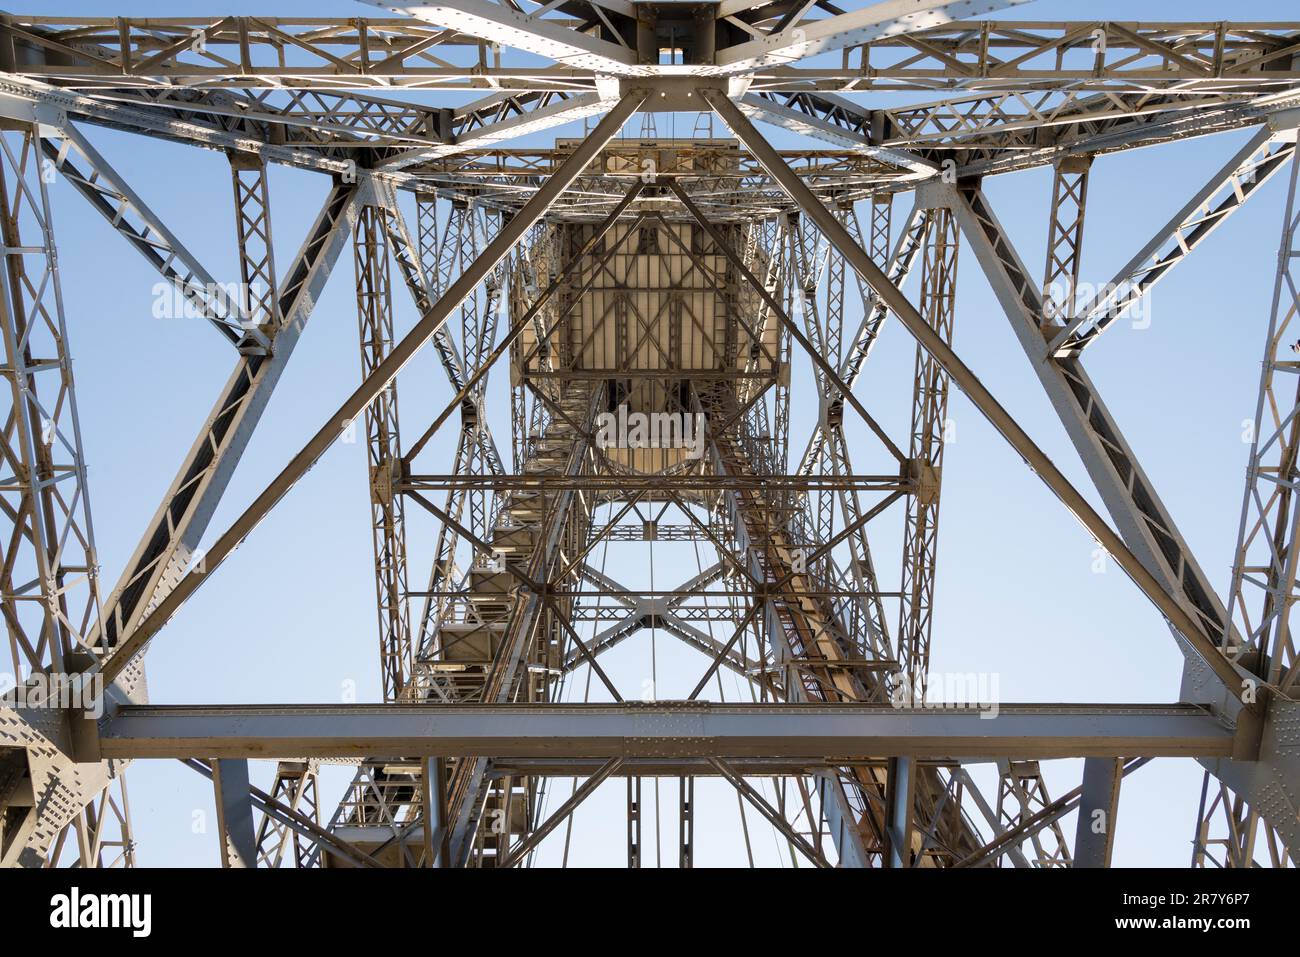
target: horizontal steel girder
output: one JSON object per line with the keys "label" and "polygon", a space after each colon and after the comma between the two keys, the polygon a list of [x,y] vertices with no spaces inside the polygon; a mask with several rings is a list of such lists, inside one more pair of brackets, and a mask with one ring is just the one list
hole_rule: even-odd
{"label": "horizontal steel girder", "polygon": [[668,475],[656,473],[640,475],[608,474],[589,474],[562,476],[532,474],[486,475],[469,474],[413,475],[397,484],[400,491],[422,491],[455,488],[481,488],[495,490],[542,490],[555,491],[565,489],[627,493],[636,492],[732,491],[737,489],[758,488],[774,491],[803,491],[825,489],[841,489],[865,492],[911,492],[916,484],[911,478],[885,475],[776,475],[750,476],[702,475]]}
{"label": "horizontal steel girder", "polygon": [[[1012,6],[1014,2],[946,2],[942,0],[885,0],[829,17],[797,17],[770,32],[746,23],[745,38],[691,64],[639,63],[635,51],[592,33],[593,17],[547,9],[544,19],[480,0],[448,0],[400,7],[429,20],[382,17],[234,17],[221,15],[135,18],[10,15],[0,27],[0,67],[91,88],[161,80],[172,85],[241,86],[254,76],[265,87],[335,89],[418,87],[489,90],[506,87],[571,89],[598,71],[607,74],[707,75],[749,73],[769,87],[800,89],[1022,89],[1036,86],[1135,89],[1189,86],[1214,90],[1255,82],[1283,83],[1295,76],[1291,45],[1294,23],[1208,22],[1147,23],[998,20],[963,21],[958,18]],[[508,44],[551,62],[504,66],[489,59],[493,44]],[[716,17],[734,22],[754,4],[717,4]],[[602,3],[600,18],[624,19],[634,6]],[[825,57],[817,64],[794,68],[799,60],[848,48],[849,56]],[[286,45],[299,54],[294,62],[284,60]],[[371,0],[377,6],[396,8],[399,3]]]}
{"label": "horizontal steel girder", "polygon": [[824,765],[826,757],[891,756],[1055,758],[1099,756],[1223,756],[1232,752],[1233,733],[1205,710],[1193,705],[1004,705],[991,710],[842,705],[717,705],[702,703],[663,702],[647,704],[575,705],[459,705],[138,706],[124,707],[100,726],[99,745],[103,756],[111,758],[461,756],[500,757],[660,757],[664,756],[807,757],[811,764]]}

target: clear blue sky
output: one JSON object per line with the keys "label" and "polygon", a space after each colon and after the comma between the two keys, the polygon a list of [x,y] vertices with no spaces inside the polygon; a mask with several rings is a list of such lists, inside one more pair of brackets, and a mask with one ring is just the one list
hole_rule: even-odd
{"label": "clear blue sky", "polygon": [[[937,671],[997,671],[1004,701],[1176,701],[1182,661],[1161,618],[1118,569],[1092,573],[1092,541],[966,400],[956,392],[949,408],[958,433],[946,457],[932,664]],[[167,627],[148,654],[149,684],[154,702],[334,702],[353,681],[360,701],[380,700],[364,444],[335,446]],[[1241,441],[1241,421],[1253,415],[1284,196],[1280,175],[1153,293],[1150,329],[1117,328],[1088,353],[1088,368],[1212,582],[1227,591],[1248,446]],[[55,220],[100,557],[107,581],[114,583],[231,368],[232,354],[203,323],[152,319],[154,274],[64,182],[54,184]],[[225,528],[359,381],[351,253],[344,254],[222,504],[207,540]],[[1101,158],[1092,168],[1082,278],[1102,284],[1250,135],[1240,132]],[[84,126],[90,137],[218,278],[235,275],[230,185],[224,156]],[[955,348],[1079,488],[1089,482],[970,253],[963,247],[959,267]],[[210,784],[175,762],[136,763],[129,773],[131,804],[142,864],[216,864]],[[1186,865],[1201,776],[1193,762],[1155,761],[1125,783],[1119,816],[1116,863]],[[1003,15],[1015,19],[1275,20],[1295,17],[1294,3],[1136,2],[1034,2]],[[383,15],[370,6],[338,0],[192,3],[121,1],[40,4],[56,15]],[[1042,270],[1051,172],[1040,170],[988,180],[986,191],[1034,276]],[[902,328],[890,324],[863,378],[859,394],[899,442],[907,435],[914,346]],[[277,168],[271,176],[276,258],[283,275],[325,193],[323,177]],[[589,801],[577,818],[588,843],[573,862],[619,864],[623,855],[622,783],[613,781]],[[735,800],[710,782],[699,785],[698,864],[741,861]],[[439,408],[449,394],[433,355],[421,355],[398,380],[405,423]],[[698,675],[698,665],[661,635],[655,646],[661,697],[676,697],[672,675]],[[901,511],[871,526],[882,577],[896,581]],[[650,670],[650,642],[637,639],[610,658],[627,688]],[[883,471],[887,458],[863,430],[851,437],[859,471]],[[664,860],[675,864],[675,784],[664,784]],[[659,588],[690,576],[695,558],[661,554]],[[1046,769],[1054,796],[1078,784],[1079,763],[1055,762]],[[508,448],[508,399],[498,378],[491,413],[499,445]],[[411,543],[413,582],[427,571],[429,530],[416,528]],[[791,444],[796,457],[813,420],[808,404],[796,404]],[[415,320],[409,298],[399,287],[395,300],[400,332]],[[633,583],[645,566],[611,557],[611,568]],[[324,786],[328,815],[344,777],[332,770]],[[762,822],[749,822],[768,846],[760,860],[778,861]],[[796,394],[812,395],[807,365],[797,373]],[[208,814],[208,834],[192,833],[194,811]],[[426,460],[447,456],[449,430]],[[900,223],[910,201],[904,197],[894,209]],[[265,787],[270,766],[256,766]],[[544,137],[575,135],[564,127]]]}

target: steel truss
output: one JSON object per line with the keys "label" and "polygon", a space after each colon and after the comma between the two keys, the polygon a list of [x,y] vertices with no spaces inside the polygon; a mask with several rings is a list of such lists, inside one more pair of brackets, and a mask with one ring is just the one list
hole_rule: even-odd
{"label": "steel truss", "polygon": [[[1298,219],[1294,162],[1236,560],[1227,602],[1218,597],[1083,367],[1080,356],[1294,157],[1300,93],[1300,24],[1049,23],[953,19],[1015,5],[925,0],[905,19],[890,4],[643,7],[579,0],[525,11],[489,0],[406,5],[417,18],[67,18],[8,14],[0,20],[5,375],[11,386],[1,601],[15,674],[74,674],[108,683],[108,716],[92,728],[66,710],[0,705],[0,860],[10,865],[134,863],[122,771],[130,759],[179,759],[213,781],[224,866],[532,866],[581,831],[582,804],[601,787],[626,788],[628,866],[652,863],[650,793],[674,777],[679,867],[698,858],[696,777],[728,782],[751,864],[751,825],[770,828],[798,866],[1108,866],[1114,833],[1083,827],[1097,813],[1114,820],[1122,778],[1155,757],[1192,757],[1205,766],[1194,865],[1295,864],[1300,756],[1293,739],[1298,665],[1288,623],[1296,579],[1295,400],[1286,401]],[[963,391],[1159,609],[1186,658],[1182,704],[1166,706],[1026,706],[934,708],[928,689],[947,402],[951,386]],[[327,448],[364,421],[384,705],[296,708],[149,707],[142,693],[142,654],[170,619]],[[61,176],[233,350],[235,368],[113,591],[101,598],[47,187]],[[267,488],[214,540],[207,527],[334,266],[352,243],[362,380]],[[1256,132],[1094,298],[1079,295],[1090,168],[1110,152],[1247,127]],[[232,294],[95,147],[89,126],[223,150],[229,158],[239,276]],[[953,347],[958,242],[988,279],[1114,524],[1103,519],[969,370]],[[980,188],[980,176],[1053,166],[1043,284],[1035,283]],[[910,435],[900,445],[855,389],[890,314],[917,340]],[[322,209],[293,259],[274,257],[268,167],[280,163],[328,176]],[[617,662],[665,635],[699,660],[682,701],[629,685]],[[700,417],[701,445],[609,442],[608,421],[630,415]],[[398,412],[397,376],[429,342],[450,392],[445,408]],[[870,523],[897,503],[904,516],[900,582],[881,580]],[[815,389],[815,425],[795,462],[789,436],[804,361]],[[1081,786],[1053,799],[1038,761],[1084,756]],[[318,764],[355,764],[352,783],[326,820]],[[592,132],[545,147],[513,148],[512,139],[580,120]],[[651,118],[662,111],[700,114],[695,138],[658,138]],[[606,570],[610,549],[650,554],[648,582]],[[510,391],[509,470],[488,424],[490,406]],[[755,121],[821,140],[822,149],[774,150]],[[690,550],[697,565],[656,581],[654,549]],[[420,316],[404,334],[393,327],[395,274]],[[966,765],[985,762],[998,772],[997,795],[982,794]],[[431,555],[407,555],[415,522],[433,524]],[[269,791],[253,785],[252,756],[278,759]],[[451,461],[431,462],[434,437],[453,419]],[[929,92],[932,102],[879,105],[890,91]],[[895,193],[914,192],[911,213],[895,228]],[[921,274],[916,305],[900,291],[914,270]],[[641,138],[614,137],[642,112]],[[736,138],[714,137],[714,113]]]}
{"label": "steel truss", "polygon": [[[1234,650],[1245,669],[1294,698],[1300,666],[1288,617],[1296,596],[1296,509],[1292,499],[1297,463],[1297,414],[1300,410],[1300,391],[1293,395],[1289,379],[1294,373],[1294,343],[1288,341],[1300,303],[1296,261],[1300,256],[1300,205],[1297,201],[1297,164],[1291,165],[1261,382],[1238,541],[1229,594],[1228,619],[1237,624],[1242,639]],[[1296,835],[1281,833],[1257,808],[1206,770],[1193,855],[1193,866],[1252,866],[1261,858],[1272,866],[1282,866],[1296,845]]]}
{"label": "steel truss", "polygon": [[[6,524],[0,585],[9,649],[10,685],[34,711],[58,709],[59,698],[42,676],[72,676],[101,661],[107,650],[101,636],[100,569],[96,552],[71,365],[41,131],[35,126],[19,123],[0,126],[0,225],[4,246],[0,315],[3,326],[8,405],[3,432],[3,512]],[[0,802],[5,810],[0,828],[0,862],[10,867],[73,863],[85,867],[132,865],[135,849],[130,830],[123,762],[82,766],[69,760],[67,741],[48,721],[26,721],[14,708],[0,705]],[[128,682],[135,684],[141,676],[137,667]]]}

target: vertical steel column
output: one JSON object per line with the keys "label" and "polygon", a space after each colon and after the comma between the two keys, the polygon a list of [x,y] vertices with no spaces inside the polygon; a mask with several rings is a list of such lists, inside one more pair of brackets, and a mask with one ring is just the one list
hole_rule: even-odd
{"label": "vertical steel column", "polygon": [[447,775],[445,758],[433,757],[424,760],[421,777],[421,800],[423,813],[422,820],[424,830],[425,864],[429,867],[450,867],[448,848],[449,834],[447,815],[446,792]]}
{"label": "vertical steel column", "polygon": [[[422,193],[416,209],[421,256],[435,282],[434,295],[440,295],[477,257],[495,231],[489,230],[486,212],[471,202],[455,200],[449,204],[447,223],[439,243],[437,232],[436,204]],[[506,269],[499,265],[460,306],[460,334],[465,376],[473,375],[485,360],[494,343]],[[485,404],[487,379],[485,375],[462,404],[461,427],[453,460],[453,474],[500,474],[503,470],[486,418]],[[477,536],[490,538],[490,527],[497,508],[486,505],[491,493],[475,488],[457,488],[447,493],[445,510]],[[460,536],[444,523],[440,528],[427,591],[443,592],[455,579],[455,554]],[[424,648],[449,610],[449,600],[445,597],[426,599],[415,648]]]}
{"label": "vertical steel column", "polygon": [[[4,617],[14,680],[21,685],[35,672],[62,674],[78,670],[103,655],[99,571],[48,187],[57,168],[42,156],[42,138],[37,125],[7,124],[0,129],[0,236],[3,240],[3,267],[0,271],[0,322],[9,405],[0,439],[0,455],[8,478],[0,492],[6,530],[0,541],[0,613]],[[24,816],[31,827],[18,827],[4,858],[27,866],[38,862],[61,863],[65,848],[75,843],[78,866],[93,867],[108,863],[134,862],[124,778],[103,768],[79,772],[61,757],[49,764],[45,799]],[[105,850],[122,849],[116,860],[105,859]],[[27,737],[19,721],[18,741]]]}
{"label": "vertical steel column", "polygon": [[626,782],[627,790],[626,816],[627,820],[627,859],[629,869],[640,869],[642,864],[642,825],[641,778],[637,775],[629,775]]}
{"label": "vertical steel column", "polygon": [[1091,157],[1069,157],[1057,163],[1054,172],[1051,214],[1049,218],[1047,247],[1042,298],[1044,319],[1048,325],[1065,324],[1073,319],[1081,259],[1081,250],[1088,180]]}
{"label": "vertical steel column", "polygon": [[255,868],[257,861],[257,844],[254,834],[252,804],[247,759],[217,759],[212,762],[212,767],[222,867],[227,868]]}
{"label": "vertical steel column", "polygon": [[417,210],[416,223],[419,258],[425,274],[430,277],[437,277],[437,256],[440,246],[437,213],[437,196],[435,192],[420,191],[416,195],[416,206]]}
{"label": "vertical steel column", "polygon": [[1102,868],[1110,866],[1114,843],[1115,827],[1124,762],[1123,758],[1086,758],[1085,762],[1074,849],[1073,866],[1077,868]]}
{"label": "vertical steel column", "polygon": [[1229,616],[1239,626],[1243,641],[1239,663],[1292,697],[1300,688],[1300,661],[1290,621],[1292,609],[1300,595],[1296,590],[1297,568],[1300,563],[1300,512],[1294,491],[1300,478],[1300,392],[1296,374],[1300,319],[1300,203],[1296,202],[1300,164],[1292,162],[1262,371],[1238,538],[1229,592]]}
{"label": "vertical steel column", "polygon": [[[1237,662],[1249,672],[1293,698],[1300,689],[1300,659],[1290,617],[1297,598],[1297,567],[1300,562],[1300,507],[1295,492],[1300,476],[1300,385],[1296,376],[1297,324],[1300,313],[1300,202],[1296,202],[1300,165],[1292,160],[1255,418],[1228,603],[1229,621],[1237,626],[1243,641]],[[1250,867],[1254,864],[1261,835],[1264,850],[1275,867],[1285,863],[1289,851],[1283,838],[1245,799],[1214,779],[1207,770],[1203,784],[1192,866]],[[1214,858],[1213,847],[1221,848],[1222,859]]]}
{"label": "vertical steel column", "polygon": [[890,254],[893,195],[889,193],[873,194],[871,203],[870,240],[868,250],[873,260],[879,264],[886,263]]}
{"label": "vertical steel column", "polygon": [[913,844],[913,812],[916,795],[916,779],[914,759],[907,757],[896,757],[888,760],[887,785],[885,794],[886,812],[885,830],[887,841],[886,866],[893,868],[904,868],[912,866]]}
{"label": "vertical steel column", "polygon": [[[848,540],[851,562],[850,573],[860,592],[860,600],[850,604],[853,621],[847,623],[851,634],[865,634],[868,651],[882,657],[893,657],[889,649],[889,629],[865,527],[858,524],[863,511],[856,490],[821,493],[823,500],[831,502],[838,498],[845,527],[854,529]],[[821,474],[852,475],[853,467],[843,429],[843,397],[832,388],[820,397],[819,420],[799,469],[800,474],[813,474],[819,449]],[[876,307],[876,297],[855,272],[863,309],[863,323],[846,358],[843,354],[842,330],[828,331],[827,341],[836,343],[828,357],[850,389],[878,330],[878,325],[868,334],[863,332]],[[892,202],[891,196],[877,196],[872,201],[870,227],[870,253],[874,262],[883,269],[888,265]],[[841,205],[834,212],[857,245],[866,249],[855,208]],[[818,541],[830,540],[834,525],[819,514]],[[831,263],[841,271],[845,266],[843,255],[831,246]],[[838,282],[842,295],[843,281]]]}
{"label": "vertical steel column", "polygon": [[695,778],[691,776],[684,776],[679,779],[679,869],[692,869],[694,858],[695,798]]}
{"label": "vertical steel column", "polygon": [[[439,231],[437,197],[435,193],[421,192],[417,194],[417,217],[418,253],[423,273],[428,278],[429,286],[426,298],[430,306],[445,287],[440,258],[445,247],[445,236],[451,233],[450,211],[448,227],[440,240]],[[454,579],[454,556],[459,535],[444,523],[439,528],[427,590],[431,593],[443,592]],[[450,600],[444,597],[430,597],[425,600],[414,645],[417,655],[424,648]],[[470,467],[472,436],[463,427],[459,433],[451,470],[453,474],[467,474]],[[452,488],[445,497],[445,511],[459,521],[462,517],[466,491]],[[454,344],[444,326],[434,344],[450,352],[455,350]],[[453,388],[459,390],[463,385],[463,381],[453,381]]]}
{"label": "vertical steel column", "polygon": [[[394,493],[394,482],[400,477],[401,451],[396,381],[389,382],[365,413],[380,649],[381,670],[385,700],[398,699],[409,681],[412,665],[412,645],[407,595],[407,558],[403,496]],[[390,351],[393,343],[392,293],[388,241],[388,212],[378,205],[362,206],[354,231],[354,253],[362,377],[369,376]]]}
{"label": "vertical steel column", "polygon": [[[916,352],[909,471],[918,488],[909,499],[904,532],[900,615],[898,641],[900,666],[912,689],[923,693],[929,658],[937,555],[937,535],[950,376],[928,351],[918,346]],[[924,252],[920,312],[944,343],[951,345],[953,330],[958,243],[955,218],[951,209],[939,207],[926,210],[928,226]]]}
{"label": "vertical steel column", "polygon": [[[807,218],[791,215],[790,240],[792,286],[796,286],[806,336],[814,348],[823,355],[831,367],[838,367],[842,332],[845,286],[844,258],[826,244],[821,234]],[[831,380],[822,369],[815,366],[813,370],[819,405],[819,428],[813,440],[814,448],[809,466],[824,474],[833,474],[835,470],[830,433],[840,423],[843,402]],[[807,544],[816,545],[830,540],[834,534],[835,514],[835,492],[824,490],[798,497],[808,516],[811,535]],[[832,557],[828,554],[811,570],[820,582],[829,582]],[[852,212],[851,205],[836,207],[836,216],[844,223]],[[824,306],[821,300],[823,275],[825,279]]]}
{"label": "vertical steel column", "polygon": [[4,268],[0,273],[0,311],[5,353],[4,375],[12,398],[3,434],[5,467],[15,478],[1,489],[13,527],[0,549],[3,560],[3,605],[15,678],[21,681],[34,670],[64,671],[67,655],[103,653],[91,640],[100,616],[99,575],[65,321],[53,228],[36,127],[0,132],[0,227],[4,243]]}
{"label": "vertical steel column", "polygon": [[[436,272],[436,294],[441,294],[461,271],[477,258],[479,247],[474,205],[464,200],[456,199],[449,204],[448,219],[438,250]],[[462,419],[456,461],[466,474],[480,474],[484,473],[480,442],[480,407],[484,393],[481,386],[473,391],[462,408]],[[476,288],[460,305],[460,327],[461,345],[467,373],[472,374],[478,367],[482,358],[482,311],[480,301],[480,290]],[[461,509],[468,508],[468,528],[478,536],[485,535],[484,491],[477,489],[461,492],[455,513],[460,521]],[[439,557],[448,544],[454,550],[456,540],[450,539],[440,548]]]}
{"label": "vertical steel column", "polygon": [[[267,170],[263,159],[256,155],[232,152],[229,156],[231,167],[236,213],[236,230],[239,253],[241,282],[238,299],[240,321],[247,333],[240,347],[260,350],[280,324],[280,316],[271,232]],[[254,332],[264,337],[257,341],[250,337]]]}

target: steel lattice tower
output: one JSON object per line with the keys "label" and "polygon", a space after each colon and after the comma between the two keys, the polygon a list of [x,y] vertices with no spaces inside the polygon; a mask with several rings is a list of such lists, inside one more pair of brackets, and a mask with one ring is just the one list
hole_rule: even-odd
{"label": "steel lattice tower", "polygon": [[[770,829],[791,861],[825,867],[1109,866],[1122,779],[1157,757],[1198,761],[1205,774],[1191,852],[1193,866],[1293,866],[1300,855],[1300,661],[1289,625],[1298,572],[1296,329],[1300,224],[1295,153],[1300,114],[1300,23],[1077,23],[995,19],[1020,0],[821,3],[384,0],[399,15],[368,18],[0,16],[0,215],[6,395],[0,594],[16,690],[0,704],[0,864],[134,865],[125,775],[131,760],[180,760],[213,781],[223,865],[278,867],[515,867],[564,859],[580,830],[574,812],[600,787],[626,794],[627,866],[648,866],[649,805],[676,804],[677,866],[693,867],[707,782],[729,788],[752,865],[751,829]],[[991,720],[975,699],[939,709],[928,681],[939,548],[950,396],[960,390],[1160,612],[1185,660],[1180,700],[1166,705],[1002,705]],[[1089,349],[1275,176],[1286,191],[1282,233],[1237,548],[1226,593],[1204,572],[1083,365]],[[144,690],[144,654],[175,613],[342,435],[365,441],[382,703],[309,706],[150,706]],[[50,184],[61,179],[80,195],[228,348],[234,368],[116,584],[101,581],[62,293]],[[361,367],[333,414],[226,530],[209,526],[331,274],[352,259]],[[1253,134],[1095,296],[1081,283],[1090,172],[1114,153],[1240,129]],[[238,276],[211,273],[93,143],[100,127],[226,153],[232,183],[195,191],[233,199]],[[1099,513],[968,367],[953,346],[959,268],[985,277],[1103,505]],[[984,177],[1051,168],[1043,277],[1018,254],[982,187]],[[908,434],[891,434],[858,388],[883,327],[893,322],[916,340]],[[294,257],[274,256],[272,165],[315,172],[323,199]],[[611,665],[631,646],[658,650],[662,635],[699,664],[673,700]],[[447,401],[398,403],[398,373],[415,361],[434,366]],[[54,698],[60,682],[103,689],[104,716],[93,720]],[[1083,757],[1080,786],[1050,795],[1040,761]],[[892,508],[902,519],[901,557],[881,550],[870,523]],[[320,780],[325,766],[346,764],[353,778],[336,804]],[[633,583],[604,562],[612,545],[650,577]],[[632,418],[664,427],[671,442],[632,439]],[[777,127],[817,147],[777,149],[761,127]],[[996,794],[968,771],[981,762],[997,771]],[[402,329],[394,301],[409,296],[418,318]],[[277,762],[263,790],[250,757]],[[440,430],[454,434],[449,458],[433,455]],[[534,146],[548,129],[583,130]],[[694,569],[661,557],[694,554]]]}

